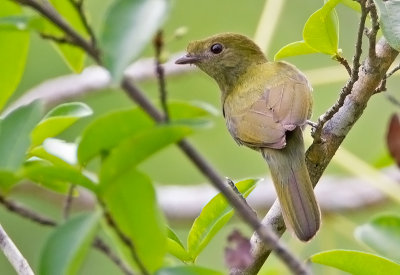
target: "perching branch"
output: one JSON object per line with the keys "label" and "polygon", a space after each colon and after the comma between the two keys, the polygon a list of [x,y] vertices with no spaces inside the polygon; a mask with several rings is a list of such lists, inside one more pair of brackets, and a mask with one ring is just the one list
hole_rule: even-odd
{"label": "perching branch", "polygon": [[15,245],[11,239],[1,225],[0,226],[0,248],[3,252],[6,257],[15,270],[18,275],[34,275],[34,274],[29,264]]}

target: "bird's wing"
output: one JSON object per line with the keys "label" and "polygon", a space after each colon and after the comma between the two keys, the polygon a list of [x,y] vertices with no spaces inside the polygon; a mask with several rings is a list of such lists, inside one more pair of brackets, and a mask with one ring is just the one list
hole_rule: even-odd
{"label": "bird's wing", "polygon": [[271,87],[267,87],[257,99],[250,106],[239,113],[232,114],[227,122],[230,131],[238,142],[251,147],[264,147],[280,149],[286,146],[286,139],[285,132],[294,130],[297,127],[305,124],[311,113],[311,89],[306,81],[287,77],[278,84]]}

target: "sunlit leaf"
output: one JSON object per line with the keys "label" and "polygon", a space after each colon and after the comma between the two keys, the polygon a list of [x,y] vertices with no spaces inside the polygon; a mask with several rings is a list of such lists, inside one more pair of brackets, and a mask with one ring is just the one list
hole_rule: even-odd
{"label": "sunlit leaf", "polygon": [[82,172],[77,169],[72,167],[62,166],[44,165],[35,163],[27,166],[23,169],[25,177],[33,181],[41,184],[53,190],[58,191],[63,193],[68,190],[70,184],[78,185],[86,188],[95,192],[97,187],[95,183],[90,180],[89,178],[82,174]]}
{"label": "sunlit leaf", "polygon": [[0,170],[0,190],[4,192],[8,191],[20,178],[14,173],[10,171]]}
{"label": "sunlit leaf", "polygon": [[400,262],[400,252],[399,248],[400,240],[400,217],[392,215],[383,215],[385,216],[380,216],[373,219],[369,222],[356,228],[355,235],[358,239],[376,251],[381,255]]}
{"label": "sunlit leaf", "polygon": [[130,169],[114,180],[107,182],[102,182],[99,196],[105,204],[109,212],[123,233],[132,240],[139,257],[144,264],[151,272],[161,267],[165,255],[167,251],[167,243],[165,223],[162,213],[157,204],[155,191],[150,178],[134,169]]}
{"label": "sunlit leaf", "polygon": [[324,53],[329,55],[333,55],[337,54],[338,50],[338,20],[336,12],[334,8],[338,4],[340,0],[330,0],[325,3],[323,7],[312,14],[307,21],[304,27],[303,32],[303,39],[310,47],[319,52]]}
{"label": "sunlit leaf", "polygon": [[90,160],[98,155],[106,153],[111,149],[117,145],[123,140],[133,135],[137,132],[152,127],[155,123],[145,112],[138,108],[118,111],[107,114],[97,119],[85,129],[78,147],[78,158],[80,163],[84,165]]}
{"label": "sunlit leaf", "polygon": [[341,0],[340,2],[346,6],[349,7],[354,10],[358,12],[361,12],[361,8],[359,3],[357,1],[351,0]]}
{"label": "sunlit leaf", "polygon": [[318,52],[309,46],[303,41],[297,41],[292,43],[291,43],[283,47],[275,54],[274,59],[274,60],[278,60],[284,58],[292,56],[302,55],[307,54],[315,53]]}
{"label": "sunlit leaf", "polygon": [[100,215],[100,213],[96,212],[91,214],[82,214],[71,219],[55,229],[55,231],[51,234],[42,250],[39,263],[38,274],[41,275],[47,275],[58,274],[62,275],[73,274],[78,274],[79,269],[94,239],[98,226]]}
{"label": "sunlit leaf", "polygon": [[[233,209],[223,196],[222,194],[218,194],[203,208],[199,216],[193,224],[188,236],[188,251],[194,261],[199,254],[211,240],[215,235],[230,219],[233,215]],[[249,179],[237,183],[236,186],[238,190],[242,193],[246,198],[255,187],[257,180]]]}
{"label": "sunlit leaf", "polygon": [[[0,28],[0,62],[3,66],[0,67],[0,109],[1,111],[17,87],[23,74],[27,57],[30,37],[29,32],[24,31]],[[21,7],[10,1],[0,1],[0,17],[17,16],[21,15]]]}
{"label": "sunlit leaf", "polygon": [[111,151],[110,155],[103,161],[100,174],[100,181],[112,181],[112,179],[116,178],[122,173],[134,166],[135,166],[156,152],[180,140],[192,132],[190,128],[182,126],[166,125],[160,125],[140,132],[136,135],[123,142],[117,147]]}
{"label": "sunlit leaf", "polygon": [[8,169],[13,171],[17,170],[24,161],[26,153],[29,147],[30,141],[30,133],[42,116],[42,104],[38,100],[28,105],[20,107],[9,114],[4,118],[0,119],[0,168],[4,169]]}
{"label": "sunlit leaf", "polygon": [[400,50],[400,16],[399,18],[400,10],[400,1],[396,0],[390,0],[386,1],[378,0],[373,0],[376,6],[379,13],[380,25],[383,34],[387,40],[391,47],[397,50]]}
{"label": "sunlit leaf", "polygon": [[388,274],[400,274],[400,265],[394,262],[382,257],[372,254],[358,251],[344,250],[331,250],[315,254],[310,258],[312,262],[334,267],[343,271],[348,272],[354,275],[365,275]]}
{"label": "sunlit leaf", "polygon": [[178,266],[176,267],[170,267],[159,270],[154,274],[157,275],[223,275],[224,273],[219,271],[213,270],[206,268],[198,266]]}
{"label": "sunlit leaf", "polygon": [[172,229],[168,228],[167,229],[168,236],[167,241],[167,249],[169,253],[184,262],[192,261],[191,257],[190,256],[184,247],[180,239],[179,238]]}
{"label": "sunlit leaf", "polygon": [[74,143],[68,143],[62,140],[51,138],[49,138],[44,141],[43,146],[44,150],[48,153],[58,158],[71,165],[76,165],[77,163],[77,145]]}
{"label": "sunlit leaf", "polygon": [[116,82],[122,77],[123,72],[133,59],[137,57],[166,19],[169,10],[170,0],[117,0],[109,9],[104,21],[103,29],[100,40],[104,64]]}
{"label": "sunlit leaf", "polygon": [[49,112],[35,128],[31,134],[32,142],[32,146],[36,146],[41,144],[46,138],[53,137],[57,136],[68,128],[81,118],[86,117],[92,114],[90,107],[83,103],[77,102],[71,103],[65,103],[60,105],[49,111]]}

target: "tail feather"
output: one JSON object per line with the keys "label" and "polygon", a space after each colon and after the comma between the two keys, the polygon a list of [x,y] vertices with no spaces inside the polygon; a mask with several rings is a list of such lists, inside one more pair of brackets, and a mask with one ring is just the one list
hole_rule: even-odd
{"label": "tail feather", "polygon": [[262,148],[262,152],[270,168],[271,174],[281,207],[283,216],[285,223],[289,230],[293,231],[300,240],[307,241],[311,239],[317,232],[320,226],[320,210],[314,194],[313,187],[305,164],[304,151],[304,144],[301,129],[298,128],[293,131],[287,133],[287,144],[285,148],[279,150],[266,148]]}

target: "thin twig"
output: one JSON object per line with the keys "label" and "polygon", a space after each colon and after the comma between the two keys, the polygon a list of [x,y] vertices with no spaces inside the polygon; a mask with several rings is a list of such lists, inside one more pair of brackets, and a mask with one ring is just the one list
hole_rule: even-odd
{"label": "thin twig", "polygon": [[138,255],[134,246],[134,245],[129,237],[124,234],[118,226],[109,212],[105,209],[103,204],[104,214],[104,216],[108,224],[116,233],[121,240],[129,249],[133,258],[134,258],[135,262],[142,273],[142,274],[146,275],[150,275],[149,271],[146,268]]}
{"label": "thin twig", "polygon": [[400,63],[395,67],[391,70],[391,71],[386,74],[385,79],[389,78],[390,77],[396,72],[399,70],[400,70]]}
{"label": "thin twig", "polygon": [[346,84],[342,89],[340,93],[339,98],[337,101],[329,110],[319,117],[317,124],[317,127],[313,129],[312,135],[315,142],[320,143],[322,142],[321,137],[321,133],[324,126],[326,122],[330,120],[338,111],[343,104],[348,94],[350,94],[353,88],[355,82],[358,80],[359,76],[360,60],[362,52],[362,39],[365,26],[365,22],[368,14],[368,11],[366,7],[366,0],[360,0],[361,10],[361,16],[358,30],[356,43],[355,52],[353,59],[353,66],[350,78]]}
{"label": "thin twig", "polygon": [[[267,246],[272,248],[277,255],[288,267],[295,274],[309,274],[307,267],[290,252],[283,244],[275,233],[268,226],[263,226],[251,208],[230,188],[226,182],[193,146],[185,140],[181,140],[178,145],[196,166],[225,197],[240,216],[257,233]],[[122,88],[126,91],[131,98],[157,122],[163,122],[163,114],[158,110],[154,106],[144,95],[139,89],[127,80],[123,79]]]}
{"label": "thin twig", "polygon": [[160,100],[162,108],[163,109],[165,122],[169,122],[169,114],[167,102],[167,94],[166,87],[165,74],[161,59],[161,54],[163,50],[164,44],[163,33],[161,29],[160,31],[158,31],[153,41],[153,43],[155,50],[156,75],[158,80],[159,88]]}
{"label": "thin twig", "polygon": [[85,14],[84,7],[83,9],[84,0],[69,0],[71,3],[76,9],[85,28],[90,37],[91,43],[93,48],[97,48],[97,42],[96,37],[92,28],[89,23],[87,16]]}
{"label": "thin twig", "polygon": [[16,203],[10,200],[5,199],[4,197],[0,195],[0,204],[3,204],[8,210],[26,218],[42,225],[49,226],[56,226],[57,224],[55,221],[50,219],[35,212]]}
{"label": "thin twig", "polygon": [[376,58],[376,38],[379,27],[377,11],[375,5],[372,0],[368,0],[368,3],[367,3],[370,14],[371,20],[371,24],[372,24],[371,28],[372,29],[367,32],[367,36],[369,39],[369,57],[371,60],[375,58]]}
{"label": "thin twig", "polygon": [[[24,218],[28,219],[41,225],[49,226],[53,227],[57,226],[57,222],[47,217],[45,217],[31,210],[20,205],[13,201],[5,199],[3,196],[0,196],[0,204],[4,205],[6,209]],[[99,242],[97,237],[92,245],[101,251],[123,271],[126,275],[130,275],[133,273],[125,272],[130,269],[127,268],[123,262],[113,253],[109,253],[110,249],[107,245],[100,240]],[[98,244],[101,243],[102,245]]]}
{"label": "thin twig", "polygon": [[80,47],[91,56],[97,63],[101,64],[99,50],[96,48],[79,34],[79,33],[68,24],[51,5],[44,5],[34,0],[13,0],[13,1],[22,5],[28,6],[40,13],[43,16],[48,19],[54,24],[64,31],[66,35],[68,35],[73,43]]}
{"label": "thin twig", "polygon": [[72,205],[73,199],[73,195],[76,186],[73,184],[72,183],[69,187],[68,193],[66,198],[65,201],[63,211],[63,216],[66,221],[69,217]]}
{"label": "thin twig", "polygon": [[337,55],[333,58],[338,61],[340,64],[344,66],[350,77],[352,73],[352,72],[351,68],[346,58],[343,57],[338,54],[339,55]]}
{"label": "thin twig", "polygon": [[93,243],[92,246],[101,251],[111,260],[122,270],[125,275],[134,275],[134,274],[125,264],[110,248],[110,247],[103,242],[100,238],[96,238]]}
{"label": "thin twig", "polygon": [[44,33],[39,33],[41,37],[41,38],[53,41],[54,42],[60,44],[70,44],[76,46],[68,37],[58,37]]}
{"label": "thin twig", "polygon": [[27,261],[18,249],[1,225],[0,226],[0,247],[6,257],[15,270],[18,275],[34,275],[33,271],[32,270]]}

